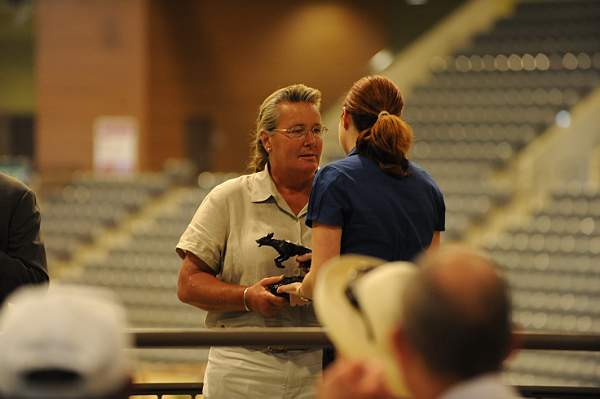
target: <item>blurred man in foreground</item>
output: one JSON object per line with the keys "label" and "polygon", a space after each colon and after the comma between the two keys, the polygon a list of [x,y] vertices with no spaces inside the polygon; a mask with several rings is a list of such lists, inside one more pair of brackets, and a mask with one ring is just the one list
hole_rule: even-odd
{"label": "blurred man in foreground", "polygon": [[[503,361],[510,354],[513,344],[510,314],[511,310],[508,288],[505,282],[496,272],[492,261],[482,254],[461,246],[444,246],[439,249],[429,252],[417,261],[418,270],[409,275],[398,274],[398,278],[405,279],[402,292],[394,304],[381,303],[382,307],[401,307],[395,328],[388,329],[387,337],[398,364],[402,370],[404,383],[408,391],[418,399],[499,398],[514,398],[519,396],[514,390],[502,382],[500,376]],[[319,397],[328,399],[345,398],[385,398],[394,396],[384,387],[392,385],[380,366],[373,366],[362,361],[345,359],[337,362],[335,366],[325,374],[320,386]],[[369,314],[377,312],[366,298],[378,291],[383,291],[394,284],[389,277],[376,286],[372,284],[368,290],[358,290],[356,299],[369,320]],[[371,318],[376,337],[378,328],[377,318]],[[370,274],[379,273],[376,267]]]}
{"label": "blurred man in foreground", "polygon": [[9,298],[10,304],[4,306],[0,314],[0,398],[12,399],[128,399],[131,370],[125,349],[131,347],[126,330],[125,311],[108,292],[99,289],[70,286],[53,286],[48,290],[43,287],[27,287],[18,291]]}

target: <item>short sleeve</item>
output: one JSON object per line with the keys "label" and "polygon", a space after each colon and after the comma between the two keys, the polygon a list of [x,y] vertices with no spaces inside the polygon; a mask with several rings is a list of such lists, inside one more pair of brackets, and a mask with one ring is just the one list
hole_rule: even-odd
{"label": "short sleeve", "polygon": [[434,231],[445,231],[445,216],[446,210],[444,198],[442,193],[438,186],[434,186],[434,199],[437,211],[436,216],[435,226]]}
{"label": "short sleeve", "polygon": [[343,227],[344,223],[344,214],[350,207],[349,198],[347,194],[347,188],[342,174],[337,170],[330,166],[326,166],[319,171],[315,177],[309,200],[308,212],[306,219],[306,224],[311,228],[314,222],[326,225]]}
{"label": "short sleeve", "polygon": [[177,252],[181,258],[185,257],[185,252],[188,251],[192,253],[207,264],[210,268],[219,274],[224,255],[229,227],[228,196],[222,186],[218,186],[209,193],[204,199],[195,213],[190,223],[182,235],[176,247]]}
{"label": "short sleeve", "polygon": [[426,171],[416,164],[411,163],[416,173],[421,175],[424,180],[429,187],[427,191],[428,198],[432,205],[433,217],[433,225],[434,231],[445,231],[445,218],[446,208],[443,193],[431,175]]}

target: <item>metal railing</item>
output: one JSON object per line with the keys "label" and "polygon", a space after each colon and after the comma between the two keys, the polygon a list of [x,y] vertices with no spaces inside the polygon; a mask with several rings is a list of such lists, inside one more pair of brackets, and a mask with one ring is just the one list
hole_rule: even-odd
{"label": "metal railing", "polygon": [[[307,346],[318,347],[331,346],[331,342],[322,328],[234,328],[228,329],[219,328],[215,329],[171,330],[155,330],[139,329],[130,331],[137,348],[184,348],[220,346],[269,347],[284,347],[289,350],[298,347],[307,348]],[[582,334],[554,334],[518,332],[517,337],[521,343],[520,348],[526,350],[555,350],[600,352],[600,335]],[[600,398],[600,387],[562,387],[520,386],[517,388],[524,397],[556,399],[561,398]],[[133,385],[131,395],[152,395],[160,398],[164,395],[188,395],[193,398],[202,393],[202,383],[140,383]]]}
{"label": "metal railing", "polygon": [[[181,330],[159,330],[139,329],[131,331],[136,347],[141,348],[205,347],[212,346],[274,346],[303,347],[310,346],[319,347],[332,345],[323,328],[316,327],[304,328],[295,328],[228,328]],[[530,350],[555,350],[588,351],[600,352],[600,335],[584,334],[556,334],[519,332],[515,334],[521,343],[521,349]]]}

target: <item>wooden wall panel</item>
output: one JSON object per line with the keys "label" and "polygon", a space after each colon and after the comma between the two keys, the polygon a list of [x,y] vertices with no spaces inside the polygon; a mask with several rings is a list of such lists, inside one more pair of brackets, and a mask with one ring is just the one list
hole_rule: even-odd
{"label": "wooden wall panel", "polygon": [[36,47],[36,86],[38,117],[37,150],[38,163],[43,172],[66,169],[90,169],[92,165],[92,131],[95,118],[102,115],[130,115],[138,117],[142,133],[145,126],[146,54],[146,0],[87,0],[55,0],[37,2]]}
{"label": "wooden wall panel", "polygon": [[219,170],[243,170],[248,158],[249,134],[253,129],[258,107],[264,98],[277,88],[294,83],[304,83],[320,89],[323,94],[323,107],[327,107],[357,79],[367,73],[367,61],[386,44],[386,9],[377,5],[384,1],[358,2],[290,2],[254,1],[251,8],[243,0],[233,0],[225,2],[202,1],[198,3],[197,20],[206,48],[203,53],[210,59],[216,82],[212,98],[216,106],[213,114],[218,130],[215,167]]}
{"label": "wooden wall panel", "polygon": [[249,135],[253,128],[258,106],[269,93],[282,86],[299,82],[319,88],[323,93],[323,106],[327,107],[357,79],[367,73],[367,61],[386,44],[388,18],[383,0],[346,2],[340,0],[325,3],[259,0],[255,1],[167,0],[55,0],[38,2],[37,44],[38,160],[43,169],[89,169],[92,165],[92,122],[98,115],[134,115],[140,120],[141,138],[140,143],[141,169],[160,169],[166,159],[185,156],[185,122],[192,118],[204,118],[213,122],[216,137],[213,170],[243,171],[248,158]]}

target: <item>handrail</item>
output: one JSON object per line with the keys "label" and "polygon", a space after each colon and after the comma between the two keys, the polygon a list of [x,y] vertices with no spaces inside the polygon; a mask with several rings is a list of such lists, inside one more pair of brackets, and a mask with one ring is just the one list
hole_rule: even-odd
{"label": "handrail", "polygon": [[[284,347],[290,349],[297,347],[320,347],[332,345],[324,329],[317,327],[291,328],[245,328],[179,329],[175,330],[135,329],[129,331],[137,348],[209,347],[208,346]],[[517,332],[516,336],[521,348],[527,350],[563,350],[600,352],[600,334],[558,334]],[[600,387],[591,387],[515,386],[523,396],[529,398],[580,398],[595,398],[600,396]],[[137,383],[132,386],[132,395],[156,395],[159,399],[164,395],[190,394],[192,398],[202,393],[203,383]]]}
{"label": "handrail", "polygon": [[558,350],[581,351],[587,351],[600,352],[600,335],[596,334],[560,334],[538,333],[523,333],[517,333],[517,339],[521,339],[522,344],[519,346],[523,349],[530,350]]}
{"label": "handrail", "polygon": [[547,399],[556,398],[565,399],[570,398],[575,399],[592,398],[596,398],[600,397],[600,388],[596,387],[585,387],[563,386],[515,386],[515,387],[523,397],[532,398],[540,398]]}
{"label": "handrail", "polygon": [[[562,399],[571,398],[575,399],[594,398],[600,397],[600,388],[592,387],[547,386],[515,386],[515,388],[524,398],[538,398],[551,399],[558,398]],[[202,394],[203,387],[203,383],[139,383],[133,384],[130,390],[130,395],[134,396],[143,395],[153,395],[159,398],[166,395],[188,395],[193,398],[197,395]]]}
{"label": "handrail", "polygon": [[[316,327],[300,328],[227,328],[172,330],[137,329],[130,330],[137,348],[197,347],[222,346],[285,346],[290,349],[309,346],[320,347],[332,345],[324,329]],[[563,350],[600,352],[600,334],[559,334],[518,332],[516,335],[522,349],[529,350]]]}
{"label": "handrail", "polygon": [[134,337],[135,346],[139,348],[162,347],[198,347],[221,346],[258,346],[263,347],[268,346],[305,347],[310,346],[319,347],[333,345],[322,328],[315,327],[299,328],[293,327],[285,328],[244,328],[223,328],[180,330],[149,330],[141,329],[131,330]]}
{"label": "handrail", "polygon": [[194,396],[202,394],[203,387],[203,383],[133,383],[129,391],[130,396],[151,395],[161,397],[164,395],[191,395],[193,399]]}

